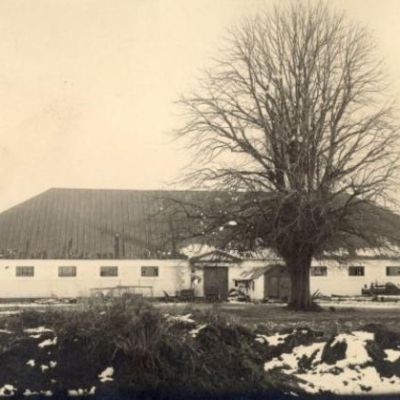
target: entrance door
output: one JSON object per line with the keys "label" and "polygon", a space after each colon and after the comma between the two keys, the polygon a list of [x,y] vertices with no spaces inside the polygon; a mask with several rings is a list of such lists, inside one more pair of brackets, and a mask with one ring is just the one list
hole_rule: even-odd
{"label": "entrance door", "polygon": [[289,277],[287,276],[282,276],[280,277],[279,288],[279,297],[281,300],[288,301],[290,297],[291,289],[291,282]]}
{"label": "entrance door", "polygon": [[228,267],[204,267],[204,296],[207,298],[211,298],[219,300],[226,300],[228,293]]}
{"label": "entrance door", "polygon": [[268,296],[272,298],[279,298],[279,277],[277,276],[271,275],[269,276],[268,277]]}
{"label": "entrance door", "polygon": [[272,272],[264,274],[264,293],[265,297],[275,298],[284,300],[288,300],[290,296],[291,288],[291,284],[290,279],[286,274],[277,273],[276,275]]}

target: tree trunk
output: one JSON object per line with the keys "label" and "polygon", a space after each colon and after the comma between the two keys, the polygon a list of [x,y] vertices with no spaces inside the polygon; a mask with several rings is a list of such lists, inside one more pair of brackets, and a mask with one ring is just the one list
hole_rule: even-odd
{"label": "tree trunk", "polygon": [[286,263],[291,281],[291,293],[288,306],[294,310],[310,310],[313,306],[310,294],[310,277],[311,257],[308,253],[298,254],[298,256],[294,258],[286,259]]}

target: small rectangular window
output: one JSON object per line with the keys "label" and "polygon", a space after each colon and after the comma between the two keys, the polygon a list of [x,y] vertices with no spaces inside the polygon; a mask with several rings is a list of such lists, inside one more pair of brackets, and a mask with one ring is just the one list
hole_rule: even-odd
{"label": "small rectangular window", "polygon": [[158,277],[159,275],[159,270],[157,266],[142,266],[141,269],[141,276],[144,277]]}
{"label": "small rectangular window", "polygon": [[327,276],[327,267],[325,266],[312,266],[311,269],[311,276]]}
{"label": "small rectangular window", "polygon": [[364,266],[349,266],[349,276],[363,276],[365,275],[364,270]]}
{"label": "small rectangular window", "polygon": [[58,276],[61,277],[76,277],[77,275],[77,270],[76,266],[62,266],[58,267]]}
{"label": "small rectangular window", "polygon": [[386,275],[389,276],[400,276],[400,266],[387,266],[386,269]]}
{"label": "small rectangular window", "polygon": [[34,267],[32,266],[17,266],[16,269],[16,276],[19,277],[33,277],[34,275]]}
{"label": "small rectangular window", "polygon": [[117,277],[118,275],[118,267],[116,266],[102,266],[100,269],[100,276],[103,277]]}

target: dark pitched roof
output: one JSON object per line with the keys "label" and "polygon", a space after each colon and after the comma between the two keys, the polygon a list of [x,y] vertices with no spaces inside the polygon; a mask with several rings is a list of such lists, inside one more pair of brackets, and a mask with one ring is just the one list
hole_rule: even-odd
{"label": "dark pitched roof", "polygon": [[209,192],[117,190],[85,189],[50,189],[0,214],[0,250],[4,258],[117,258],[166,258],[174,256],[174,221],[160,214],[165,198],[171,197],[185,201],[194,196],[201,198],[213,195]]}
{"label": "dark pitched roof", "polygon": [[[90,259],[113,258],[137,259],[144,258],[175,258],[179,256],[178,248],[190,241],[190,235],[203,229],[201,220],[188,218],[181,207],[176,207],[176,202],[183,204],[198,204],[205,208],[212,206],[214,211],[226,213],[226,199],[237,198],[237,194],[213,191],[160,191],[85,189],[51,189],[18,205],[0,213],[0,258],[86,258]],[[378,227],[378,233],[396,243],[400,243],[400,216],[378,206],[368,206],[368,209],[360,208],[356,222]],[[210,241],[218,247],[219,236],[203,237],[206,244]],[[354,248],[367,247],[365,243],[356,239]],[[202,242],[198,235],[195,242]]]}

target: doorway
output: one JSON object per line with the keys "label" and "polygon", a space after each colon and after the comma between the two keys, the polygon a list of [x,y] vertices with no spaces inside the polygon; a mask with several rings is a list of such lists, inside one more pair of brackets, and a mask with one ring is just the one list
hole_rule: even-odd
{"label": "doorway", "polygon": [[228,267],[204,267],[204,296],[209,299],[222,300],[226,300],[228,293]]}

